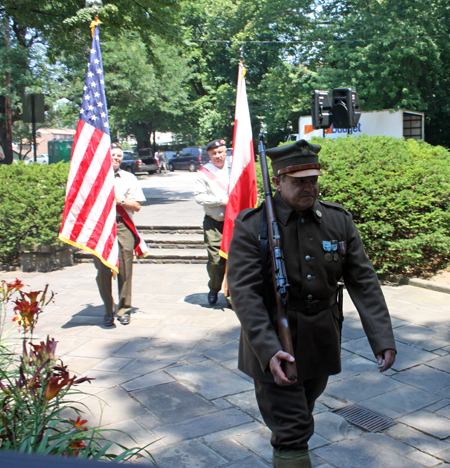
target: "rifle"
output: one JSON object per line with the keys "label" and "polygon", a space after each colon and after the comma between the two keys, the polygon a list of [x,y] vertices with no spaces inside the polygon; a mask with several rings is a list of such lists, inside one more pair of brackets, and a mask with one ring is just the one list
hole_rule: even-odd
{"label": "rifle", "polygon": [[[268,169],[263,135],[259,135],[259,151],[266,207],[268,234],[271,255],[272,275],[274,289],[276,301],[277,315],[277,320],[280,342],[284,351],[294,356],[293,347],[288,318],[288,291],[291,287],[288,283],[284,259],[274,203],[273,201]],[[295,362],[283,361],[283,370],[287,378],[293,382],[297,380],[297,372]]]}

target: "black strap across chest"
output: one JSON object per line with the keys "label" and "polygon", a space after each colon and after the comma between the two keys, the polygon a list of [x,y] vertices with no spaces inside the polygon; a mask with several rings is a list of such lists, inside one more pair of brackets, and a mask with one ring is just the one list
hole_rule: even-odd
{"label": "black strap across chest", "polygon": [[269,272],[269,250],[268,231],[268,227],[266,211],[266,205],[263,200],[262,204],[260,238],[261,269],[263,281],[263,302],[267,309],[274,303],[272,286],[270,281]]}

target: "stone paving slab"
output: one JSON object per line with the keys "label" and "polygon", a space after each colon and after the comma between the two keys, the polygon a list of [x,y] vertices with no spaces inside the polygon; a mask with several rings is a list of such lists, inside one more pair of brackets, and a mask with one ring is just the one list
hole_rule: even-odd
{"label": "stone paving slab", "polygon": [[[414,346],[404,344],[396,340],[397,352],[397,357],[393,367],[396,370],[403,370],[419,364],[423,362],[432,360],[438,357],[436,354],[420,349]],[[348,351],[367,358],[368,359],[375,361],[375,358],[366,337],[345,342],[341,346]]]}
{"label": "stone paving slab", "polygon": [[183,381],[184,385],[196,391],[207,399],[212,399],[235,394],[253,389],[253,385],[246,380],[234,373],[213,362],[206,361],[199,363],[186,365],[169,369],[167,371],[172,377],[179,381]]}
{"label": "stone paving slab", "polygon": [[[393,376],[394,379],[399,381],[404,382],[426,391],[434,393],[441,390],[450,383],[449,377],[448,373],[431,367],[425,364],[424,364],[408,369]],[[449,393],[446,397],[450,397]]]}
{"label": "stone paving slab", "polygon": [[399,420],[403,423],[419,430],[425,433],[436,437],[442,440],[450,437],[450,419],[422,409],[421,411],[417,411],[402,417]]}
{"label": "stone paving slab", "polygon": [[350,377],[342,381],[330,383],[326,389],[327,394],[344,400],[350,403],[355,403],[369,399],[381,393],[385,393],[401,386],[401,383],[396,381],[389,377],[376,371],[374,371],[355,376]]}
{"label": "stone paving slab", "polygon": [[384,446],[381,451],[379,444],[374,444],[367,440],[361,439],[355,440],[344,440],[328,446],[318,448],[313,452],[326,461],[332,466],[339,468],[412,468],[419,468],[424,466],[400,455]]}
{"label": "stone paving slab", "polygon": [[251,452],[255,453],[269,463],[272,459],[272,455],[273,451],[270,445],[270,431],[264,429],[262,430],[249,432],[245,434],[239,435],[233,439],[251,451]]}
{"label": "stone paving slab", "polygon": [[389,436],[425,453],[436,457],[440,457],[442,453],[450,449],[450,442],[442,441],[440,439],[423,433],[407,425],[401,423],[390,427],[384,433]]}
{"label": "stone paving slab", "polygon": [[395,411],[400,415],[404,415],[421,409],[441,400],[439,397],[431,393],[409,385],[404,385],[400,387],[375,397],[370,400]]}
{"label": "stone paving slab", "polygon": [[132,392],[133,396],[152,413],[165,423],[171,423],[217,411],[217,406],[211,403],[195,393],[190,391],[186,387],[175,381],[170,383],[157,386],[143,388]]}
{"label": "stone paving slab", "polygon": [[315,415],[314,419],[315,423],[315,433],[330,442],[337,442],[345,439],[358,437],[362,432],[361,430],[350,424],[342,417],[332,412],[325,412]]}
{"label": "stone paving slab", "polygon": [[173,445],[161,447],[153,451],[153,456],[157,459],[157,468],[212,468],[225,465],[227,460],[211,449],[207,446],[196,440],[190,440]]}
{"label": "stone paving slab", "polygon": [[166,424],[155,428],[154,431],[164,442],[168,444],[188,439],[204,436],[212,432],[220,431],[226,429],[248,423],[252,421],[251,417],[233,408],[217,411],[214,413],[207,413],[201,416],[190,418],[179,422]]}

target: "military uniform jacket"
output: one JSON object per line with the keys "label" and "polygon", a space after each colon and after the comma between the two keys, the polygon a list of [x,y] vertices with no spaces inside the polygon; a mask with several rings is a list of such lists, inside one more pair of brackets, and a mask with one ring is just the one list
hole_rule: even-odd
{"label": "military uniform jacket", "polygon": [[[374,355],[388,348],[396,349],[389,313],[375,271],[364,251],[362,242],[350,213],[338,204],[318,201],[309,209],[299,215],[277,192],[274,201],[285,259],[288,282],[292,286],[289,295],[289,319],[299,380],[339,373],[341,369],[340,358],[340,334],[339,311],[337,305],[328,305],[322,310],[308,310],[307,304],[331,304],[336,293],[338,281],[342,278],[357,309]],[[267,309],[263,301],[263,282],[259,234],[260,234],[262,209],[258,208],[241,212],[236,220],[229,252],[227,277],[234,309],[242,325],[239,349],[239,369],[255,379],[268,382],[274,381],[268,365],[271,358],[282,348],[277,334],[276,309],[269,305]],[[271,272],[269,273],[271,291],[273,290]]]}

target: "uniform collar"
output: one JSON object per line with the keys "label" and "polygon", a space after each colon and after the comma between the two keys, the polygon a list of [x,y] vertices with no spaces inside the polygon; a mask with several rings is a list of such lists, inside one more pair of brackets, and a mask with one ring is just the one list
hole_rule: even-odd
{"label": "uniform collar", "polygon": [[[296,211],[283,199],[277,190],[274,197],[275,209],[276,207],[277,220],[286,226],[291,215],[298,215]],[[313,219],[320,224],[322,221],[322,207],[317,199],[314,204],[309,209],[302,213],[302,217],[308,217]]]}
{"label": "uniform collar", "polygon": [[120,167],[118,171],[114,173],[114,177],[120,177],[121,179],[122,175],[121,176],[122,169],[121,171]]}

